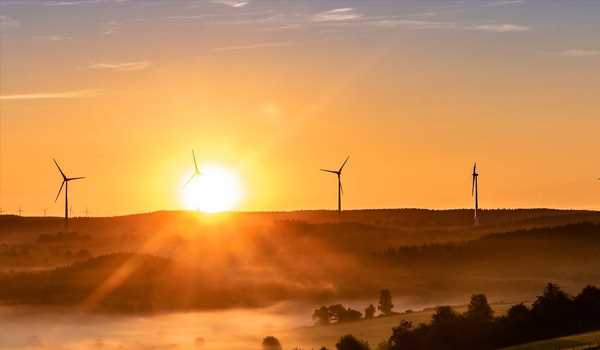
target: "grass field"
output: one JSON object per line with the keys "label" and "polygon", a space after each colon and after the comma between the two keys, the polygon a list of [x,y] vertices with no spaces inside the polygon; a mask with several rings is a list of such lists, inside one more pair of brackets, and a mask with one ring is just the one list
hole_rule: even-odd
{"label": "grass field", "polygon": [[583,333],[571,336],[557,338],[529,343],[510,347],[503,349],[504,350],[552,350],[576,348],[587,345],[594,344],[600,344],[600,331],[592,331],[594,332]]}
{"label": "grass field", "polygon": [[[374,347],[381,342],[388,339],[392,332],[392,328],[398,326],[401,320],[411,321],[415,324],[430,322],[434,310],[429,310],[378,318],[368,320],[323,326],[305,327],[291,330],[283,334],[277,335],[284,341],[284,346],[288,348],[296,346],[300,346],[303,349],[319,349],[322,345],[330,349],[335,349],[335,344],[342,335],[351,334],[359,338],[367,340],[373,349]],[[506,304],[491,305],[497,315],[505,314],[512,305]],[[465,311],[467,307],[459,307],[455,309],[461,313]]]}

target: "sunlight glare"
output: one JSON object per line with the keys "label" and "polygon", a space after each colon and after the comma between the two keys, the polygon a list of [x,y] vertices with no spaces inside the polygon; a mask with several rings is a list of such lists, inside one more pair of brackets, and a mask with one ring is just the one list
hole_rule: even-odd
{"label": "sunlight glare", "polygon": [[[185,208],[189,210],[198,210],[207,213],[214,213],[226,211],[236,208],[242,196],[242,191],[238,177],[231,171],[219,165],[205,165],[200,168],[201,175],[197,177],[186,186],[182,188],[181,195],[182,202]],[[189,179],[189,175],[185,176],[182,184]]]}

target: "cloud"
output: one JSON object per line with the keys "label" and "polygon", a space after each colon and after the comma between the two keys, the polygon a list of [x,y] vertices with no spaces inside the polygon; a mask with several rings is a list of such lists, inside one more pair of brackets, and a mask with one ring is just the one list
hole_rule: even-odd
{"label": "cloud", "polygon": [[337,8],[339,9],[334,9],[318,13],[313,16],[312,19],[315,22],[332,22],[354,20],[363,17],[363,15],[357,12],[352,8]]}
{"label": "cloud", "polygon": [[245,1],[239,0],[211,0],[212,4],[213,3],[219,4],[235,8],[240,8],[245,6],[249,4],[250,2],[249,0]]}
{"label": "cloud", "polygon": [[505,33],[516,32],[523,32],[531,30],[531,28],[527,26],[518,25],[512,24],[485,24],[483,25],[467,26],[463,29],[469,30],[487,32]]}
{"label": "cloud", "polygon": [[513,5],[521,5],[525,3],[523,0],[501,0],[497,1],[494,1],[486,4],[483,6],[490,7],[508,6]]}
{"label": "cloud", "polygon": [[600,56],[600,50],[595,50],[575,49],[569,49],[563,51],[559,53],[559,55],[567,57],[583,57]]}
{"label": "cloud", "polygon": [[20,22],[11,17],[3,15],[0,15],[0,29],[15,28],[20,26]]}
{"label": "cloud", "polygon": [[56,92],[34,93],[20,94],[0,95],[0,100],[25,100],[48,99],[61,99],[84,98],[89,98],[98,96],[98,90],[77,90],[75,91]]}
{"label": "cloud", "polygon": [[270,43],[259,43],[247,45],[234,46],[230,46],[214,48],[209,51],[213,52],[233,51],[242,50],[253,49],[266,48],[283,47],[296,46],[290,42],[272,42]]}
{"label": "cloud", "polygon": [[34,36],[33,38],[35,39],[47,41],[60,41],[64,40],[64,37],[57,35],[40,35],[38,36]]}
{"label": "cloud", "polygon": [[471,31],[476,31],[500,33],[521,32],[528,31],[532,28],[524,26],[512,24],[494,24],[472,25],[464,25],[451,22],[426,21],[424,20],[397,19],[381,19],[368,22],[367,23],[374,26],[392,28],[399,27],[412,30],[453,30],[462,31],[466,30]]}
{"label": "cloud", "polygon": [[124,3],[130,1],[128,0],[61,0],[57,1],[49,0],[44,3],[47,6],[72,6],[85,5],[105,3]]}
{"label": "cloud", "polygon": [[95,63],[88,66],[89,69],[98,70],[108,70],[120,72],[125,72],[138,71],[146,69],[150,67],[152,63],[148,61],[139,61],[135,62],[110,63]]}
{"label": "cloud", "polygon": [[452,29],[460,29],[455,23],[447,22],[426,21],[420,20],[396,19],[379,19],[381,20],[371,21],[370,24],[375,26],[392,28],[397,27],[401,27],[406,29],[417,30],[429,30]]}

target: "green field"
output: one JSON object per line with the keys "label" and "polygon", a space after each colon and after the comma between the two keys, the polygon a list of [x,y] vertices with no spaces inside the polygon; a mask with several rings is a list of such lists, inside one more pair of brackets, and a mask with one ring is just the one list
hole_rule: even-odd
{"label": "green field", "polygon": [[592,331],[594,332],[583,333],[571,336],[563,337],[529,343],[510,347],[503,349],[504,350],[547,350],[568,349],[577,347],[579,350],[579,347],[592,344],[600,344],[600,331]]}
{"label": "green field", "polygon": [[[317,349],[324,345],[330,349],[335,349],[335,344],[342,335],[351,334],[359,338],[367,340],[373,348],[381,342],[388,339],[392,332],[392,328],[398,326],[401,320],[407,320],[417,324],[430,322],[434,310],[427,310],[405,314],[376,318],[368,320],[323,326],[305,327],[296,329],[283,333],[277,334],[287,348],[299,346],[303,349]],[[512,305],[506,304],[491,305],[498,316],[504,314]],[[457,312],[464,312],[467,307],[456,307]]]}

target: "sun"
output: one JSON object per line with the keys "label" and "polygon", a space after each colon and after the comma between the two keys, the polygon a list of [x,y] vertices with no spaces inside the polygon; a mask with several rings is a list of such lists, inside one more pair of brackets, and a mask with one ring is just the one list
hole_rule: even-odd
{"label": "sun", "polygon": [[[181,200],[185,208],[189,210],[198,210],[207,213],[214,213],[233,210],[237,207],[242,196],[242,189],[238,178],[235,173],[221,166],[212,164],[203,166],[200,169],[201,174],[195,178],[181,189]],[[183,179],[182,184],[190,177],[186,175]]]}

